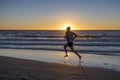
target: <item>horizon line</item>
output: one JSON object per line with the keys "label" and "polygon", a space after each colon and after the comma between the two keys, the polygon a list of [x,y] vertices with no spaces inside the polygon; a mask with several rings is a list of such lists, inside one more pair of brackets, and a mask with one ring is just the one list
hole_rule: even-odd
{"label": "horizon line", "polygon": [[[21,30],[19,31],[24,30],[30,31],[33,30],[59,30],[57,29],[0,29],[1,31],[4,30],[2,31],[9,30],[14,30],[12,31],[17,30]],[[114,30],[118,31],[118,29],[84,29],[83,31],[86,30]],[[81,30],[82,31],[81,29],[72,29],[75,30]],[[58,29],[61,30],[63,29]]]}

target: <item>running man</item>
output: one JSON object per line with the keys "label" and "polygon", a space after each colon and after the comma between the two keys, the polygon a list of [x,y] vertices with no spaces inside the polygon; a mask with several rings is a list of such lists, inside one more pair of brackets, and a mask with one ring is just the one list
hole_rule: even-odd
{"label": "running man", "polygon": [[68,57],[67,48],[68,46],[79,58],[79,60],[81,60],[81,56],[74,50],[73,43],[74,40],[77,36],[77,34],[69,30],[71,30],[70,26],[69,25],[66,29],[66,32],[65,37],[67,40],[67,44],[64,45],[64,49],[66,53],[67,54],[63,57]]}

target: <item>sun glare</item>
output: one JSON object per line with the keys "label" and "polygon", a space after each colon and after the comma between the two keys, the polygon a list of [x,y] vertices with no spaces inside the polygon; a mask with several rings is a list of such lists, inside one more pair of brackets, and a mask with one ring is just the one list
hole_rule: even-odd
{"label": "sun glare", "polygon": [[61,29],[63,30],[67,30],[66,29],[69,25],[73,31],[74,28],[75,30],[74,26],[69,23],[65,24],[64,24]]}

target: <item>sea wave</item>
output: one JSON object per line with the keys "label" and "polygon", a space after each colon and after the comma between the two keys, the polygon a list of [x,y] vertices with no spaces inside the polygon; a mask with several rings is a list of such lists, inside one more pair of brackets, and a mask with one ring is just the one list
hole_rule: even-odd
{"label": "sea wave", "polygon": [[[30,30],[32,31],[0,31],[0,48],[4,48],[21,49],[32,49],[37,50],[41,49],[50,50],[65,50],[63,49],[64,43],[65,45],[67,41],[66,40],[64,37],[64,31],[50,31],[52,30],[44,31],[34,31]],[[78,35],[74,42],[75,49],[81,53],[93,53],[97,54],[112,55],[120,55],[120,35],[119,37],[120,32],[119,30],[117,31],[76,31],[76,32]]]}

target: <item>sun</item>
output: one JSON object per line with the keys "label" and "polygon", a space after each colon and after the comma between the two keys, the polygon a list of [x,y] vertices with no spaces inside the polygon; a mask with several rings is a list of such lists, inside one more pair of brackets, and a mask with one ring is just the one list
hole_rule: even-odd
{"label": "sun", "polygon": [[76,28],[72,25],[73,24],[67,23],[63,25],[61,29],[64,30],[66,30],[67,27],[70,26],[72,30]]}

